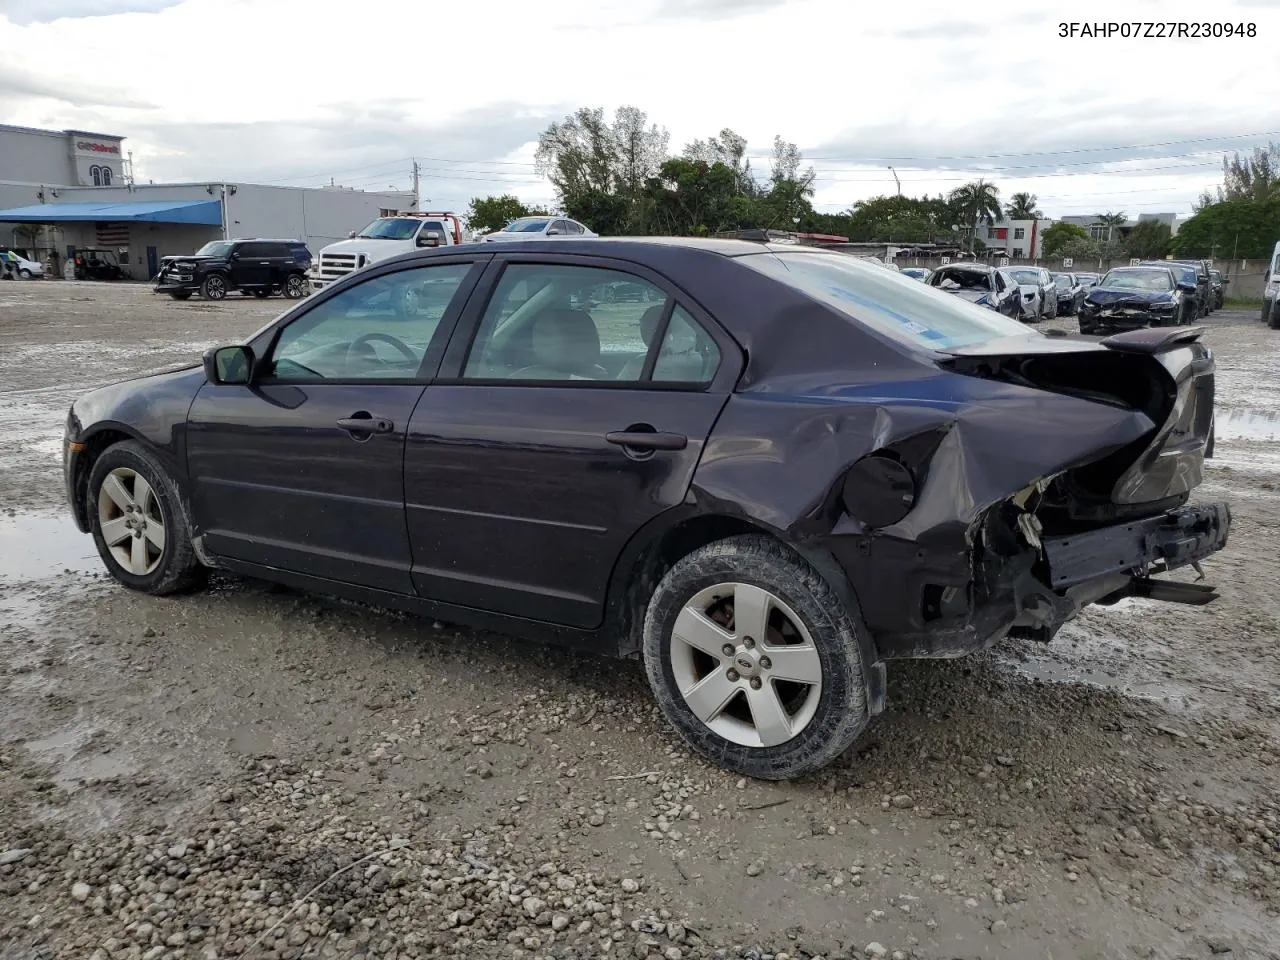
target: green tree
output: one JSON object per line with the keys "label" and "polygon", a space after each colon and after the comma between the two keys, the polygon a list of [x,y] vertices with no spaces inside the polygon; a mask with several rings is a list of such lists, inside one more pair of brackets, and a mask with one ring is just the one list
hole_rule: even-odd
{"label": "green tree", "polygon": [[[606,120],[603,108],[582,108],[550,126],[540,135],[535,155],[535,169],[550,180],[566,210],[595,209],[621,229],[608,232],[628,233],[637,226],[642,205],[635,204],[649,179],[655,176],[666,157],[669,134],[664,128],[649,124],[645,112],[624,105],[616,111],[612,122]],[[605,196],[621,198],[625,204],[602,200]],[[589,219],[589,224],[600,233],[603,225]],[[618,211],[625,207],[626,212],[619,222]]]}
{"label": "green tree", "polygon": [[1095,214],[1095,223],[1106,228],[1106,233],[1102,242],[1113,241],[1116,237],[1117,228],[1125,224],[1127,219],[1125,212],[1108,212]]}
{"label": "green tree", "polygon": [[693,161],[702,161],[709,164],[721,163],[735,171],[736,181],[741,192],[748,195],[758,194],[758,188],[751,171],[750,161],[746,157],[747,140],[729,128],[725,128],[716,136],[710,137],[705,140],[695,140],[685,146],[682,153],[683,158]]}
{"label": "green tree", "polygon": [[1059,247],[1054,256],[1084,261],[1100,259],[1103,253],[1098,244],[1086,235],[1082,238],[1075,236],[1069,238]]}
{"label": "green tree", "polygon": [[1005,209],[1005,214],[1008,220],[1038,220],[1043,218],[1043,214],[1037,209],[1037,198],[1032,194],[1025,192],[1018,192],[1011,195],[1010,200]]}
{"label": "green tree", "polygon": [[1124,249],[1128,256],[1147,260],[1164,258],[1168,254],[1171,237],[1171,226],[1157,220],[1146,220],[1138,223],[1129,233],[1124,242]]}
{"label": "green tree", "polygon": [[473,198],[464,217],[470,230],[490,232],[499,230],[513,220],[528,216],[549,215],[549,211],[539,208],[526,206],[518,197],[509,194],[504,196],[477,197]]}
{"label": "green tree", "polygon": [[1173,252],[1179,256],[1194,257],[1269,258],[1280,233],[1280,197],[1271,196],[1262,200],[1243,198],[1219,201],[1203,209],[1181,225],[1171,244]]}
{"label": "green tree", "polygon": [[1059,221],[1046,228],[1042,235],[1042,248],[1045,257],[1073,256],[1074,254],[1064,253],[1064,249],[1070,244],[1087,244],[1091,243],[1090,237],[1087,231],[1078,225]]}
{"label": "green tree", "polygon": [[950,195],[949,199],[963,231],[968,233],[970,253],[974,251],[977,227],[982,224],[993,224],[1001,218],[1002,210],[999,199],[999,190],[993,183],[980,179],[955,189]]}
{"label": "green tree", "polygon": [[[1267,200],[1280,185],[1280,144],[1271,141],[1267,146],[1254,149],[1251,155],[1243,157],[1238,153],[1223,158],[1223,184],[1217,190],[1216,201],[1248,199],[1258,201]],[[1201,198],[1201,204],[1211,196],[1206,193]]]}

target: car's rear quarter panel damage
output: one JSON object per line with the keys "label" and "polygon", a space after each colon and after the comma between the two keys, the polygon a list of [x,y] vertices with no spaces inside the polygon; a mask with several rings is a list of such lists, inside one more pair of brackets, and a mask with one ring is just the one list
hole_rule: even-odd
{"label": "car's rear quarter panel damage", "polygon": [[[1203,370],[1204,348],[1165,361],[1161,346],[1113,352],[1094,343],[1038,337],[1030,349],[1044,352],[1038,363],[1018,371],[979,354],[950,364],[910,357],[810,302],[778,304],[785,321],[746,331],[747,370],[719,420],[699,465],[692,492],[703,511],[742,517],[787,539],[807,554],[831,556],[848,578],[863,620],[883,658],[958,656],[982,648],[1019,627],[1046,638],[1086,604],[1115,594],[1133,581],[1132,572],[1107,572],[1067,589],[1053,590],[1039,538],[1130,520],[1110,496],[1125,467],[1178,431],[1165,423],[1187,378]],[[900,522],[872,530],[844,500],[841,479],[862,457],[886,452],[907,465],[917,479],[914,505]],[[1184,430],[1185,459],[1169,473],[1159,467],[1133,517],[1151,516],[1181,505],[1196,482],[1204,437]],[[1069,490],[1052,482],[1100,462],[1108,464],[1097,491]],[[1019,528],[1019,515],[1043,509],[1049,530],[1036,518],[1027,532]],[[1089,491],[1100,503],[1086,504]],[[1153,499],[1166,486],[1168,497]]]}

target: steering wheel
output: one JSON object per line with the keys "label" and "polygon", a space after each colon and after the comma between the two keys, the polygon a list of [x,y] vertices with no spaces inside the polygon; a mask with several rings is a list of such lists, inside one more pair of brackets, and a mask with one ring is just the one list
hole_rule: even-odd
{"label": "steering wheel", "polygon": [[356,357],[358,348],[366,344],[374,342],[383,342],[388,344],[404,355],[407,360],[416,365],[420,363],[421,359],[407,344],[395,337],[388,334],[375,332],[362,335],[350,343],[346,352],[347,362],[351,363]]}

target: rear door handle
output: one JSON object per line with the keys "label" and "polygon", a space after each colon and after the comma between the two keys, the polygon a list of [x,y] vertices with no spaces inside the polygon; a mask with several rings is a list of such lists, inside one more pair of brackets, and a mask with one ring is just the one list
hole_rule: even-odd
{"label": "rear door handle", "polygon": [[394,431],[394,422],[388,419],[371,416],[367,414],[363,416],[355,416],[337,419],[336,424],[341,428],[352,432],[373,433],[388,433]]}
{"label": "rear door handle", "polygon": [[676,451],[685,449],[688,444],[688,436],[680,434],[644,431],[616,431],[605,434],[606,441],[612,444],[633,449]]}

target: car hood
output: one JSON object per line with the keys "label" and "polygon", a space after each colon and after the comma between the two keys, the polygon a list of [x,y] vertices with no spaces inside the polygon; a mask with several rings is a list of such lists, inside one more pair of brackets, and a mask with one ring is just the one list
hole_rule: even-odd
{"label": "car hood", "polygon": [[363,238],[357,237],[343,240],[327,245],[321,250],[321,254],[348,253],[362,253],[382,257],[389,256],[404,252],[405,246],[412,244],[412,240],[394,240],[383,238]]}
{"label": "car hood", "polygon": [[188,363],[177,367],[169,366],[97,388],[78,397],[73,403],[70,416],[72,435],[92,433],[95,428],[115,424],[128,425],[145,434],[167,434],[171,425],[164,422],[158,413],[171,405],[182,410],[183,414],[205,380],[203,363]]}
{"label": "car hood", "polygon": [[1024,294],[1030,293],[1033,294],[1040,292],[1041,288],[1038,284],[1024,283],[1020,283],[1018,286],[1020,292]]}
{"label": "car hood", "polygon": [[1139,291],[1104,288],[1094,288],[1088,293],[1087,302],[1099,306],[1109,305],[1122,301],[1145,305],[1160,302],[1167,302],[1175,298],[1173,293],[1168,291]]}
{"label": "car hood", "polygon": [[205,255],[170,255],[162,257],[160,263],[167,263],[179,261],[188,262],[208,262],[222,260],[227,258]]}

